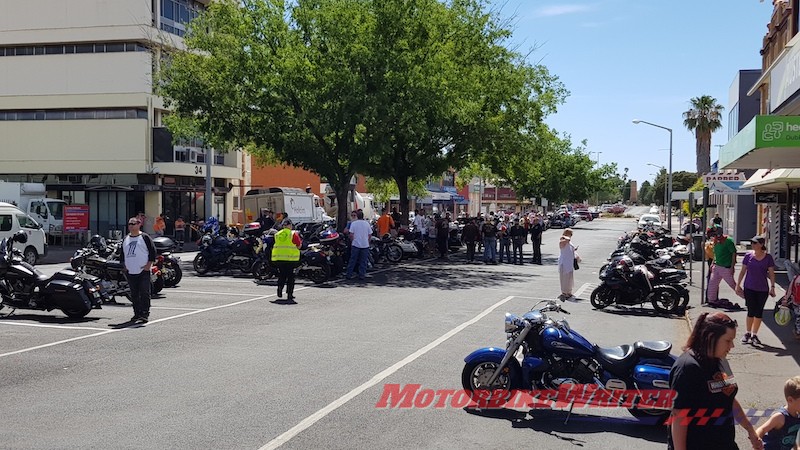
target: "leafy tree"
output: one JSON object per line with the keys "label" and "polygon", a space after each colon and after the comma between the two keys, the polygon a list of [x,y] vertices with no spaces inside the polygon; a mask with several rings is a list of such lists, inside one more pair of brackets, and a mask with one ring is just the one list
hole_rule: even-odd
{"label": "leafy tree", "polygon": [[433,0],[382,0],[371,3],[378,25],[373,41],[376,64],[371,80],[377,97],[375,121],[369,135],[380,154],[370,159],[366,172],[380,178],[393,178],[398,186],[402,213],[406,215],[408,204],[408,181],[437,175],[451,167],[465,167],[473,163],[493,168],[494,158],[512,159],[541,122],[563,99],[565,91],[543,66],[530,66],[523,57],[504,45],[511,32],[503,27],[495,17],[484,10],[488,2],[481,0],[455,0],[448,2]]}
{"label": "leafy tree", "polygon": [[645,180],[642,184],[639,190],[638,196],[639,198],[640,204],[649,204],[654,203],[654,189],[650,182]]}
{"label": "leafy tree", "polygon": [[[389,202],[391,197],[399,195],[399,190],[394,180],[381,180],[370,176],[366,181],[367,191],[374,195],[375,200],[379,203],[386,204]],[[428,195],[425,181],[410,180],[408,185],[409,187],[409,195],[420,197],[424,197]]]}
{"label": "leafy tree", "polygon": [[690,99],[690,109],[683,113],[684,123],[688,130],[695,133],[696,141],[696,165],[698,174],[704,174],[710,172],[710,156],[711,140],[712,134],[722,126],[721,121],[721,115],[724,107],[718,104],[716,98],[706,95]]}

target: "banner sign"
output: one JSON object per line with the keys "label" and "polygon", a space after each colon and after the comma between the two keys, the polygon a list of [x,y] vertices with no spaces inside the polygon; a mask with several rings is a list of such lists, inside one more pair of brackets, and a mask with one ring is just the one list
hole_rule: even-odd
{"label": "banner sign", "polygon": [[89,205],[66,205],[64,208],[64,219],[63,232],[70,233],[87,231],[89,228]]}
{"label": "banner sign", "polygon": [[786,193],[775,193],[763,192],[755,193],[755,203],[776,204],[785,204],[787,200]]}

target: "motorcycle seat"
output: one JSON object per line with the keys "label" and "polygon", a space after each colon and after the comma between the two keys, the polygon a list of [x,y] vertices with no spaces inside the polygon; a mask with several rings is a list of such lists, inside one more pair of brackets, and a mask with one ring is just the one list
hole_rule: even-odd
{"label": "motorcycle seat", "polygon": [[637,355],[644,357],[652,357],[657,358],[669,355],[672,347],[671,343],[667,341],[636,341],[633,346]]}
{"label": "motorcycle seat", "polygon": [[596,355],[607,369],[612,372],[624,371],[634,365],[637,360],[636,353],[633,346],[625,344],[616,347],[606,348],[596,347]]}

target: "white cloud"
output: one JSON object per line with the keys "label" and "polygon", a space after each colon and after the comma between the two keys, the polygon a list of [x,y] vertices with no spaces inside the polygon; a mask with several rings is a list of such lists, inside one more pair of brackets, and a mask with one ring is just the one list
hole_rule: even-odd
{"label": "white cloud", "polygon": [[535,13],[535,16],[540,17],[549,17],[586,12],[592,9],[590,6],[586,5],[570,4],[564,5],[549,6],[538,9]]}

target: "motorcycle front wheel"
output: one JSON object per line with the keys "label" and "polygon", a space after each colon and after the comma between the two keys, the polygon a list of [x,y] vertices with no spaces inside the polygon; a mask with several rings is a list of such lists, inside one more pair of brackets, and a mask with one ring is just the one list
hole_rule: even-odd
{"label": "motorcycle front wheel", "polygon": [[182,278],[182,270],[179,265],[173,264],[171,269],[172,271],[172,275],[168,281],[165,277],[164,286],[167,287],[173,287],[179,284]]}
{"label": "motorcycle front wheel", "polygon": [[319,267],[318,271],[317,269],[310,270],[310,274],[309,278],[312,282],[316,284],[320,284],[324,283],[330,279],[331,273],[330,266],[326,264]]}
{"label": "motorcycle front wheel", "polygon": [[159,275],[153,283],[152,286],[151,293],[153,294],[157,294],[162,291],[165,285],[164,278],[162,275]]}
{"label": "motorcycle front wheel", "polygon": [[251,270],[252,274],[256,280],[265,280],[271,278],[273,276],[269,266],[266,262],[262,261],[256,261],[253,266]]}
{"label": "motorcycle front wheel", "polygon": [[614,303],[615,299],[615,295],[612,289],[605,285],[601,285],[596,288],[592,293],[590,297],[590,301],[593,306],[598,309],[602,309]]}
{"label": "motorcycle front wheel", "polygon": [[664,286],[660,287],[656,287],[650,295],[651,303],[656,311],[663,314],[671,314],[676,308],[680,304],[681,296],[676,289],[668,286]]}
{"label": "motorcycle front wheel", "polygon": [[207,258],[201,253],[198,253],[193,262],[193,267],[196,272],[201,275],[205,274],[209,271],[209,267]]}
{"label": "motorcycle front wheel", "polygon": [[485,361],[466,364],[462,372],[462,386],[464,390],[470,393],[473,400],[480,402],[499,399],[509,400],[513,394],[512,390],[517,384],[519,376],[517,372],[512,366],[508,366],[504,369],[504,373],[497,377],[493,386],[489,386],[487,383],[499,366],[498,362]]}

